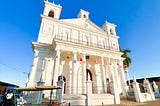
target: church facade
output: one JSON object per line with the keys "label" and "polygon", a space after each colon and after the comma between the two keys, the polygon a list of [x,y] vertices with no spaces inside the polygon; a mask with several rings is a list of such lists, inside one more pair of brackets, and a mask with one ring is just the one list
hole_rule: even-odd
{"label": "church facade", "polygon": [[[45,83],[42,85],[55,85],[56,87],[58,81],[63,77],[64,84],[63,88],[64,90],[62,100],[64,101],[68,101],[73,105],[83,105],[90,104],[94,105],[109,104],[120,104],[119,94],[125,94],[126,90],[126,83],[124,74],[122,54],[119,49],[118,38],[119,38],[116,34],[116,25],[105,21],[101,28],[94,24],[89,18],[89,12],[85,11],[81,9],[79,13],[77,18],[73,19],[60,19],[60,16],[62,7],[53,3],[44,0],[44,10],[41,16],[41,21],[39,33],[37,42],[32,42],[32,46],[34,54],[34,57],[27,84],[27,87],[36,86],[39,81]],[[50,92],[44,91],[45,97],[49,97]]]}

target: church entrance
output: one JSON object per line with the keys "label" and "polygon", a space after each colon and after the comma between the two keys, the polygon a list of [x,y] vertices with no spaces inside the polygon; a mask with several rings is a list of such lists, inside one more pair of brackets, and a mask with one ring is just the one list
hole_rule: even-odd
{"label": "church entrance", "polygon": [[[66,83],[66,79],[63,75],[64,87],[64,93],[65,95]],[[62,78],[62,76],[59,76],[58,79],[59,82]]]}
{"label": "church entrance", "polygon": [[93,78],[92,72],[88,69],[86,69],[86,81],[90,81],[88,80],[92,81],[92,87],[89,89],[92,89],[92,93],[94,93],[93,89],[94,91],[93,87],[94,89],[94,86],[93,81],[94,83]]}
{"label": "church entrance", "polygon": [[87,81],[90,80],[92,81],[92,74],[90,70],[88,69],[86,69],[86,79]]}

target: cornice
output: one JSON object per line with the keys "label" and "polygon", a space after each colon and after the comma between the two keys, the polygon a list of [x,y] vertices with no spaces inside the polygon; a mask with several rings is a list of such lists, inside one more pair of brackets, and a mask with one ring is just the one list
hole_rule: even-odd
{"label": "cornice", "polygon": [[[57,46],[61,46],[62,45],[63,46],[75,48],[82,49],[83,51],[88,50],[97,52],[101,53],[105,54],[103,53],[110,54],[115,54],[121,56],[123,53],[119,51],[111,50],[103,49],[95,47],[82,45],[75,43],[64,41],[56,39],[54,39],[54,43],[55,42]],[[72,51],[71,49],[70,51]]]}
{"label": "cornice", "polygon": [[107,21],[105,21],[105,22],[102,26],[103,28],[104,25],[108,25],[114,27],[118,26],[114,24]]}
{"label": "cornice", "polygon": [[55,7],[61,8],[63,7],[59,4],[57,5],[53,3],[47,2],[49,1],[44,1],[44,3]]}
{"label": "cornice", "polygon": [[76,28],[82,30],[82,31],[86,31],[92,33],[98,34],[99,35],[108,36],[106,32],[98,31],[100,32],[92,30],[85,28],[79,27],[81,26],[76,25],[63,21],[62,21],[58,19],[51,18],[42,14],[41,13],[41,18],[47,19],[51,21],[59,23],[59,24],[68,26],[73,28],[74,30]]}
{"label": "cornice", "polygon": [[110,38],[114,38],[119,39],[121,37],[113,35],[109,35]]}
{"label": "cornice", "polygon": [[51,44],[44,43],[36,42],[32,42],[32,46],[33,52],[35,48],[40,47],[46,48],[52,50],[54,50],[54,46]]}

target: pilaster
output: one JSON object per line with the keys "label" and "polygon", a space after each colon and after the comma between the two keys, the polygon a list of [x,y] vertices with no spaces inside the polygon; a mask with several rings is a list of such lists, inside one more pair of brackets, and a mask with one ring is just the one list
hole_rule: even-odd
{"label": "pilaster", "polygon": [[54,67],[53,72],[54,70],[53,75],[53,85],[55,85],[56,87],[58,79],[58,74],[60,62],[60,56],[61,52],[62,51],[58,50],[56,52],[55,62],[54,63]]}
{"label": "pilaster", "polygon": [[83,56],[82,69],[82,94],[86,94],[86,54],[82,54]]}
{"label": "pilaster", "polygon": [[146,89],[148,94],[149,93],[151,96],[151,100],[155,100],[155,96],[151,86],[148,80],[146,79],[145,78],[143,82],[145,82],[143,84],[145,85],[143,85]]}
{"label": "pilaster", "polygon": [[135,77],[134,77],[132,85],[133,85],[133,89],[135,96],[136,101],[139,102],[144,102],[141,92],[139,87],[139,83],[137,83]]}
{"label": "pilaster", "polygon": [[72,59],[72,79],[71,92],[72,94],[76,94],[76,79],[75,70],[75,66],[77,59],[77,52],[73,52]]}
{"label": "pilaster", "polygon": [[106,93],[107,91],[106,78],[106,76],[104,66],[104,57],[101,57],[101,72],[102,82],[103,92]]}
{"label": "pilaster", "polygon": [[[114,64],[109,63],[112,65],[109,66],[111,75],[111,81],[112,79],[111,84],[111,92],[114,96],[114,100],[115,104],[120,104],[120,100],[118,88],[117,83],[115,72]],[[109,57],[109,61],[110,63],[110,59]]]}
{"label": "pilaster", "polygon": [[27,88],[28,86],[32,86],[36,85],[37,82],[35,81],[36,71],[38,63],[39,58],[38,55],[39,52],[35,50],[34,52],[34,56],[31,69],[28,82],[27,84]]}
{"label": "pilaster", "polygon": [[123,60],[119,60],[119,69],[120,75],[119,74],[120,77],[121,85],[122,91],[122,93],[125,97],[127,94],[127,88],[128,88],[126,83],[124,71],[123,64]]}
{"label": "pilaster", "polygon": [[115,84],[118,86],[116,87],[120,87],[116,90],[118,90],[119,94],[122,93],[121,83],[118,71],[118,64],[117,59],[113,64],[115,77]]}

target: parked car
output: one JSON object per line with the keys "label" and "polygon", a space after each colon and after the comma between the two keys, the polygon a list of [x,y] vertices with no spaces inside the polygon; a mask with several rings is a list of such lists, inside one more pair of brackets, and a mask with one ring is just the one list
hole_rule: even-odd
{"label": "parked car", "polygon": [[3,101],[3,96],[5,95],[1,94],[0,95],[0,106],[2,105]]}

